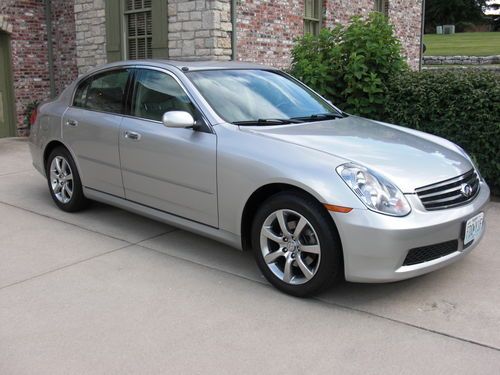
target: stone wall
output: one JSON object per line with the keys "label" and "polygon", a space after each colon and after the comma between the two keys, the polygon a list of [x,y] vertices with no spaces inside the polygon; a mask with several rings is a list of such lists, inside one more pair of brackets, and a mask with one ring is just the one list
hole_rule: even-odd
{"label": "stone wall", "polygon": [[107,63],[106,45],[105,4],[104,0],[74,0],[74,11],[76,36],[76,57],[78,69],[78,73],[82,74],[94,67],[103,64]]}
{"label": "stone wall", "polygon": [[423,64],[426,65],[481,65],[500,64],[500,55],[494,55],[490,56],[423,56]]}
{"label": "stone wall", "polygon": [[291,60],[290,53],[295,39],[303,35],[303,21],[304,5],[303,0],[277,0],[273,1],[259,0],[241,0],[237,9],[237,60],[256,62],[283,68],[289,67]]}
{"label": "stone wall", "polygon": [[168,0],[168,37],[169,57],[172,59],[208,59],[229,60],[232,54],[231,41],[231,36],[232,26],[230,16],[230,0]]}

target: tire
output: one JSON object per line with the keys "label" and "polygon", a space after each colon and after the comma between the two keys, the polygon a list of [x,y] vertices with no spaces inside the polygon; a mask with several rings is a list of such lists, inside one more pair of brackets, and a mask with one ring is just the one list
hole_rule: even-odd
{"label": "tire", "polygon": [[[343,261],[341,243],[336,227],[323,206],[313,198],[306,195],[294,192],[283,192],[268,198],[261,206],[254,217],[251,235],[253,252],[260,270],[269,282],[278,289],[288,294],[299,297],[305,297],[313,295],[325,289],[341,279],[343,275]],[[288,233],[283,234],[283,222]]]}
{"label": "tire", "polygon": [[82,184],[79,174],[73,159],[68,150],[63,147],[56,147],[50,154],[47,160],[46,166],[46,173],[49,190],[54,201],[61,210],[68,212],[74,212],[79,211],[87,207],[89,202],[83,195]]}

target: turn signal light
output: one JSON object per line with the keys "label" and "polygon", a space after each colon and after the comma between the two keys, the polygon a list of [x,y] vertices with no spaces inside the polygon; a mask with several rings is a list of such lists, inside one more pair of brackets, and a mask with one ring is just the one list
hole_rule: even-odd
{"label": "turn signal light", "polygon": [[345,207],[336,205],[324,204],[325,207],[330,211],[342,213],[348,213],[353,210],[349,207]]}

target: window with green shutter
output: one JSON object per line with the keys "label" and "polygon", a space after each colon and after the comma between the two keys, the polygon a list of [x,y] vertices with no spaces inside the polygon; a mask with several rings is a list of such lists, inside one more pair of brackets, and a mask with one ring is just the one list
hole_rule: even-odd
{"label": "window with green shutter", "polygon": [[152,9],[151,4],[152,0],[127,0],[125,12],[126,20],[127,50],[127,59],[143,59],[152,58]]}
{"label": "window with green shutter", "polygon": [[314,35],[318,35],[321,28],[322,16],[322,0],[304,0],[304,11],[305,9],[304,18],[304,33],[309,33]]}
{"label": "window with green shutter", "polygon": [[108,0],[105,2],[106,8],[106,41],[108,62],[130,59],[168,58],[167,17],[167,0]]}

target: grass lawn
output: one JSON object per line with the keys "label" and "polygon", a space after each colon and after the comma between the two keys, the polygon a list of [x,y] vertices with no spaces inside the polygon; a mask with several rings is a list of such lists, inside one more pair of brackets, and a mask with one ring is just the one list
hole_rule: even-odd
{"label": "grass lawn", "polygon": [[428,34],[424,35],[424,42],[427,48],[424,56],[451,56],[455,55],[468,56],[477,56],[500,55],[500,32],[473,32],[469,33],[459,33],[446,35]]}

